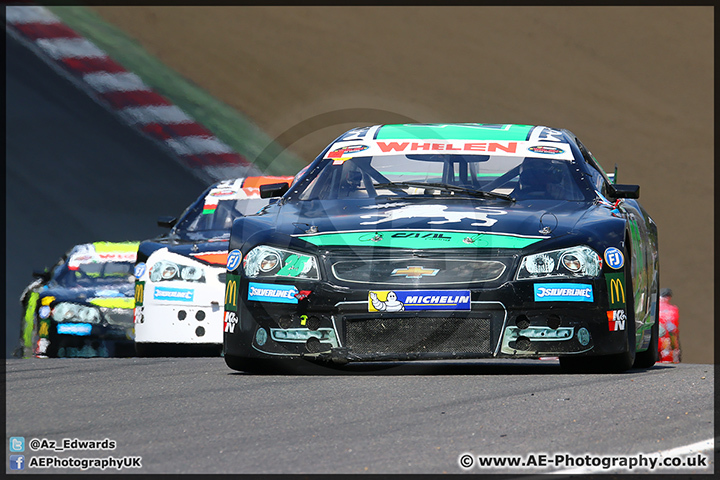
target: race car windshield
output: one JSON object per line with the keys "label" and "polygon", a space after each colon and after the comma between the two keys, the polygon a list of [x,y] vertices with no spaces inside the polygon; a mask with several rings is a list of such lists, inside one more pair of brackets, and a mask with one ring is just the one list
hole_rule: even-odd
{"label": "race car windshield", "polygon": [[430,155],[412,154],[408,155],[389,155],[340,159],[327,159],[315,177],[300,187],[299,200],[317,200],[389,197],[438,196],[491,198],[510,201],[536,199],[579,201],[585,198],[577,178],[573,174],[570,162],[566,160],[498,155]]}
{"label": "race car windshield", "polygon": [[236,199],[220,201],[213,205],[205,204],[201,203],[197,204],[182,217],[175,228],[176,233],[183,232],[229,231],[234,220],[239,217],[256,213],[268,203],[267,199],[253,198],[252,199],[244,198],[242,199]]}
{"label": "race car windshield", "polygon": [[108,262],[104,263],[96,262],[84,263],[71,267],[66,263],[60,266],[55,276],[55,281],[60,285],[69,288],[77,286],[89,286],[95,284],[120,283],[125,283],[133,279],[134,263],[126,262]]}

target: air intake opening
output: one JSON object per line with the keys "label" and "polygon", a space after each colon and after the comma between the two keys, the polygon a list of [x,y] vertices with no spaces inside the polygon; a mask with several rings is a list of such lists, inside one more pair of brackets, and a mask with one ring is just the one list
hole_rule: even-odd
{"label": "air intake opening", "polygon": [[515,321],[516,326],[521,330],[523,330],[529,327],[530,326],[530,322],[527,316],[523,314],[519,315],[518,315]]}

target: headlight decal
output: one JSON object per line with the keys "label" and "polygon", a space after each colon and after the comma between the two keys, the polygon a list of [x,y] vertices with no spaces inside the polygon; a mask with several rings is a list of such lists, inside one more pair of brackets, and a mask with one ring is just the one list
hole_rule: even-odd
{"label": "headlight decal", "polygon": [[288,257],[284,266],[277,273],[278,276],[290,276],[295,277],[302,276],[306,276],[308,272],[315,268],[314,262],[314,258],[306,256],[293,254]]}
{"label": "headlight decal", "polygon": [[594,250],[586,246],[578,246],[523,256],[516,275],[516,280],[551,278],[566,278],[599,277],[602,267],[602,259]]}
{"label": "headlight decal", "polygon": [[102,318],[100,311],[96,308],[88,306],[67,302],[59,302],[53,309],[51,314],[54,321],[59,322],[71,321],[75,322],[96,323],[100,323]]}
{"label": "headlight decal", "polygon": [[301,279],[307,279],[320,280],[316,257],[309,255],[289,250],[263,245],[254,248],[248,252],[243,261],[243,268],[246,276],[250,278],[263,278],[286,277]]}
{"label": "headlight decal", "polygon": [[174,281],[183,280],[181,281],[205,283],[204,269],[199,266],[191,265],[185,265],[166,260],[160,260],[149,267],[149,277],[151,282]]}

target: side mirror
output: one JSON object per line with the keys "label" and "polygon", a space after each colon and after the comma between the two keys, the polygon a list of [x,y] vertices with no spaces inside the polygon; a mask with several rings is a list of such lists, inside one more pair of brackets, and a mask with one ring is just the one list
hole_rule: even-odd
{"label": "side mirror", "polygon": [[261,198],[267,198],[280,197],[286,193],[289,189],[289,184],[284,182],[280,183],[260,185],[260,194]]}
{"label": "side mirror", "polygon": [[32,274],[33,278],[41,279],[46,282],[50,280],[51,274],[51,272],[46,269],[42,270],[34,270]]}
{"label": "side mirror", "polygon": [[157,225],[161,227],[172,228],[177,222],[177,218],[172,216],[160,216],[157,220]]}
{"label": "side mirror", "polygon": [[610,185],[610,196],[617,198],[625,198],[638,199],[639,197],[640,185],[616,184],[614,185]]}

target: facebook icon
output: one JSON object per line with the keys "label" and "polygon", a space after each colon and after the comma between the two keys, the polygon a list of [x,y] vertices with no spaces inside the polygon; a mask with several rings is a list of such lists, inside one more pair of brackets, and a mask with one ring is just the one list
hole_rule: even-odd
{"label": "facebook icon", "polygon": [[10,469],[13,470],[24,470],[24,464],[25,460],[24,455],[10,455]]}

